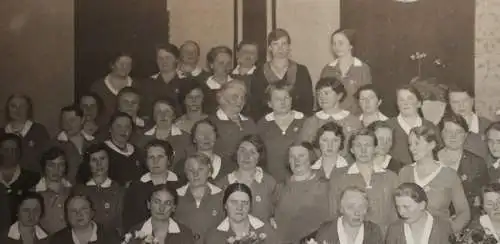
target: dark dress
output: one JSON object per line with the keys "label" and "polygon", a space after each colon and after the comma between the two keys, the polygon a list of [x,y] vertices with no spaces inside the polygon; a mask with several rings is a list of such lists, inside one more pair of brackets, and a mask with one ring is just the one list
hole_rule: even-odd
{"label": "dark dress", "polygon": [[[5,244],[24,244],[19,230],[19,224],[20,223],[16,222],[8,228],[1,231],[0,234],[0,243]],[[39,226],[35,226],[35,233],[34,244],[49,244],[49,237],[47,233]]]}
{"label": "dark dress", "polygon": [[[329,244],[341,244],[339,239],[338,224],[338,220],[332,220],[332,221],[324,223],[317,232],[315,240],[319,243],[323,243],[325,240]],[[363,225],[364,231],[364,236],[362,244],[384,244],[384,238],[380,228],[378,225],[370,221],[364,221]]]}
{"label": "dark dress", "polygon": [[128,143],[127,152],[122,151],[117,147],[109,140],[104,142],[108,148],[109,166],[109,177],[121,185],[124,186],[131,181],[139,179],[146,171],[143,163],[145,158],[142,152],[136,147]]}
{"label": "dark dress", "polygon": [[161,74],[157,73],[146,79],[142,82],[141,89],[142,89],[141,93],[144,95],[141,100],[141,109],[140,114],[153,120],[153,109],[155,101],[162,99],[169,99],[169,101],[174,102],[175,112],[179,115],[182,111],[181,107],[183,104],[179,101],[178,97],[181,90],[182,83],[184,82],[184,79],[179,78],[177,74],[173,77],[170,81],[166,82]]}
{"label": "dark dress", "polygon": [[234,79],[244,81],[247,87],[247,97],[245,106],[242,112],[243,115],[250,117],[252,116],[252,106],[251,102],[253,101],[251,95],[250,90],[252,86],[253,80],[255,80],[255,74],[257,70],[257,67],[255,66],[250,70],[247,73],[243,74],[239,73],[239,66],[235,68],[231,74],[231,75]]}
{"label": "dark dress", "polygon": [[[110,232],[106,231],[100,226],[96,224],[95,226],[97,229],[95,234],[96,240],[91,240],[88,244],[120,244],[120,239],[117,233]],[[56,233],[50,237],[50,244],[78,244],[73,241],[72,232],[71,228],[68,227]]]}
{"label": "dark dress", "polygon": [[[168,233],[164,242],[166,244],[193,244],[195,243],[192,231],[184,225],[175,221],[170,217],[168,229]],[[145,220],[131,228],[131,230],[125,235],[133,235],[137,232],[141,232],[147,235],[153,235],[153,229],[151,221],[151,217],[150,219]],[[122,242],[129,244],[142,244],[141,240],[132,238],[129,242]]]}
{"label": "dark dress", "polygon": [[0,216],[6,216],[1,218],[0,219],[0,231],[2,231],[9,228],[11,224],[11,220],[10,218],[11,210],[9,204],[8,195],[6,194],[6,190],[4,185],[0,183]]}
{"label": "dark dress", "polygon": [[[433,217],[433,224],[429,239],[427,244],[448,244],[450,243],[449,239],[452,234],[452,232],[449,221],[442,219],[438,217]],[[398,220],[389,226],[386,236],[386,244],[407,244],[404,230],[404,223],[402,220]]]}

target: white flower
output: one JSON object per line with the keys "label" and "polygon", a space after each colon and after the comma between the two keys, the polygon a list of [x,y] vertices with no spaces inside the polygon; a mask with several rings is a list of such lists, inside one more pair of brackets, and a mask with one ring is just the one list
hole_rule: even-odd
{"label": "white flower", "polygon": [[263,240],[268,236],[264,233],[260,233],[259,235],[259,239]]}
{"label": "white flower", "polygon": [[135,235],[134,233],[135,238],[137,238],[142,239],[146,237],[146,233],[145,233],[141,231],[135,231]]}
{"label": "white flower", "polygon": [[234,242],[236,241],[235,237],[231,236],[233,237],[229,237],[227,240],[227,243],[230,244],[236,243]]}
{"label": "white flower", "polygon": [[124,242],[127,243],[131,240],[133,236],[132,235],[131,233],[127,233],[124,237]]}

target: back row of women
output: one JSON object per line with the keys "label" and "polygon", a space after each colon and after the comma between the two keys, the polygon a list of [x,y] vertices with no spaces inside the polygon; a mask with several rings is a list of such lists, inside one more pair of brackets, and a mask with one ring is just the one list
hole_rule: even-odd
{"label": "back row of women", "polygon": [[390,119],[377,110],[382,100],[376,87],[371,84],[369,68],[352,54],[353,32],[349,30],[335,31],[331,38],[335,60],[326,66],[314,89],[318,111],[313,113],[314,96],[307,68],[288,59],[291,41],[286,31],[278,29],[270,33],[268,42],[271,60],[262,67],[255,68],[257,48],[256,44],[243,42],[238,48],[238,66],[231,73],[232,51],[225,47],[212,48],[207,58],[212,75],[206,75],[197,65],[200,50],[195,42],[186,42],[179,50],[170,44],[157,48],[158,73],[147,80],[137,81],[129,77],[132,59],[123,53],[112,62],[110,74],[93,85],[90,92],[83,95],[76,104],[62,108],[60,112],[60,133],[51,139],[44,126],[33,120],[34,107],[29,97],[17,94],[8,99],[5,112],[8,123],[0,133],[1,161],[0,174],[1,190],[0,211],[5,211],[3,238],[16,243],[51,236],[52,243],[107,243],[120,242],[131,243],[156,240],[160,243],[237,243],[240,238],[251,238],[264,243],[299,243],[307,240],[331,243],[416,243],[447,243],[450,233],[459,233],[469,225],[489,229],[498,241],[500,221],[497,204],[500,199],[500,122],[490,123],[473,112],[474,96],[467,90],[452,86],[447,92],[449,110],[440,120],[430,122],[421,115],[422,95],[413,83],[396,89],[399,116]]}

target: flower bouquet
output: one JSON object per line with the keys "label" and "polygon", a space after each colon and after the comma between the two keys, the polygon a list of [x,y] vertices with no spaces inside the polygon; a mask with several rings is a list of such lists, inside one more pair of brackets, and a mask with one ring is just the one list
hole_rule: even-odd
{"label": "flower bouquet", "polygon": [[123,244],[130,244],[128,243],[137,244],[159,244],[159,241],[151,234],[147,234],[141,231],[137,231],[133,234],[131,233],[127,233],[124,238],[124,240],[120,243]]}
{"label": "flower bouquet", "polygon": [[455,234],[451,237],[451,243],[456,244],[494,244],[498,243],[493,234],[488,231],[490,230],[485,230],[481,228],[467,228],[460,232]]}
{"label": "flower bouquet", "polygon": [[266,234],[265,233],[261,233],[257,235],[255,232],[250,232],[249,234],[245,235],[242,237],[237,237],[233,236],[228,238],[227,240],[227,244],[262,244],[266,238]]}

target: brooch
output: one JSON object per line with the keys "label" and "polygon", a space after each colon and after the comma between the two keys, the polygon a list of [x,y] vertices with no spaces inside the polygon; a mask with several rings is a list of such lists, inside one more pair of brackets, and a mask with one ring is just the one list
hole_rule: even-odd
{"label": "brooch", "polygon": [[111,208],[110,207],[110,204],[107,202],[104,203],[104,208],[107,209]]}
{"label": "brooch", "polygon": [[293,131],[296,132],[298,131],[298,127],[294,127]]}
{"label": "brooch", "polygon": [[257,203],[258,202],[261,202],[262,200],[262,199],[258,194],[255,199]]}
{"label": "brooch", "polygon": [[28,142],[28,144],[30,147],[34,147],[35,146],[35,142],[32,140]]}

